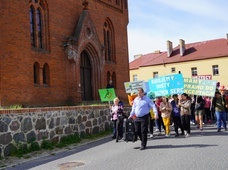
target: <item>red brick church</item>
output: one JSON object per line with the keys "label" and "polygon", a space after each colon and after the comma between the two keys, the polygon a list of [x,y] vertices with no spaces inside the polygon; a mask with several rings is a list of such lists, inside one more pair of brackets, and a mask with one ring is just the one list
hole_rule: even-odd
{"label": "red brick church", "polygon": [[98,89],[105,88],[110,79],[113,81],[116,94],[122,98],[126,98],[124,86],[124,82],[129,81],[129,70],[128,47],[127,36],[128,14],[128,0],[31,0],[0,0],[0,67],[0,106],[6,106],[18,104],[26,106],[48,106],[74,104],[84,101],[89,101],[100,100],[99,96]]}

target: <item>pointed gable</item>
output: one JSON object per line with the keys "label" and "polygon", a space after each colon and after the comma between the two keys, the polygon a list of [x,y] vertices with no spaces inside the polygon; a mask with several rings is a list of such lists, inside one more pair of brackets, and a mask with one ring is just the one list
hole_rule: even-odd
{"label": "pointed gable", "polygon": [[91,18],[90,19],[89,11],[84,9],[80,17],[76,28],[74,33],[75,41],[80,43],[83,39],[84,41],[88,40],[92,41],[96,46],[101,48],[102,46],[99,39],[94,25]]}
{"label": "pointed gable", "polygon": [[68,41],[68,45],[69,45],[67,49],[68,57],[68,59],[73,60],[76,62],[76,59],[77,61],[82,50],[86,48],[87,45],[92,46],[97,53],[98,56],[102,56],[101,59],[103,59],[103,57],[102,53],[103,47],[98,37],[95,27],[89,14],[89,11],[87,10],[83,10],[81,14],[74,33],[73,36],[70,37]]}

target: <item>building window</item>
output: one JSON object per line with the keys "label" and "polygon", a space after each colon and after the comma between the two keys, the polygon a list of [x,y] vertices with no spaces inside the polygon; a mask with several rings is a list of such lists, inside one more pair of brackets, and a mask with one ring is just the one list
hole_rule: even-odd
{"label": "building window", "polygon": [[134,74],[133,77],[133,81],[138,81],[138,79],[137,74]]}
{"label": "building window", "polygon": [[158,72],[153,72],[153,78],[157,78],[158,76]]}
{"label": "building window", "polygon": [[120,5],[120,0],[116,0],[116,4],[119,5]]}
{"label": "building window", "polygon": [[217,75],[219,75],[219,69],[218,65],[213,65],[212,67],[212,71],[214,76]]}
{"label": "building window", "polygon": [[126,10],[128,8],[128,4],[127,0],[124,0],[124,6]]}
{"label": "building window", "polygon": [[31,1],[30,2],[30,7],[29,11],[30,15],[30,32],[31,46],[32,46],[38,49],[48,49],[48,35],[47,18],[47,5],[45,0],[35,0]]}
{"label": "building window", "polygon": [[108,85],[110,80],[112,80],[110,72],[108,70],[107,75],[107,85]]}
{"label": "building window", "polygon": [[34,17],[34,9],[31,5],[30,10],[30,30],[31,44],[34,48],[35,46],[35,35],[34,30],[35,26]]}
{"label": "building window", "polygon": [[191,68],[192,76],[197,76],[197,68],[196,67],[193,67]]}
{"label": "building window", "polygon": [[110,61],[116,62],[115,61],[115,56],[114,58],[115,53],[114,49],[115,45],[114,40],[114,31],[111,21],[108,19],[107,19],[104,24],[103,29],[104,39],[105,55],[105,60]]}
{"label": "building window", "polygon": [[42,37],[42,27],[41,18],[41,14],[40,9],[37,9],[37,13],[36,17],[37,21],[36,20],[37,27],[36,25],[37,31],[38,37],[37,35],[38,39],[38,46],[36,47],[41,48],[43,48]]}
{"label": "building window", "polygon": [[116,73],[114,71],[112,74],[112,79],[114,87],[117,88],[116,77]]}
{"label": "building window", "polygon": [[176,71],[175,67],[172,67],[171,69],[171,73],[175,73]]}
{"label": "building window", "polygon": [[47,63],[45,63],[43,67],[43,84],[45,85],[49,85],[50,81],[50,74],[49,67]]}
{"label": "building window", "polygon": [[109,84],[109,81],[112,80],[110,72],[108,70],[107,75],[107,84]]}
{"label": "building window", "polygon": [[38,62],[37,62],[33,65],[34,77],[34,84],[40,84],[40,78],[39,74],[40,66]]}

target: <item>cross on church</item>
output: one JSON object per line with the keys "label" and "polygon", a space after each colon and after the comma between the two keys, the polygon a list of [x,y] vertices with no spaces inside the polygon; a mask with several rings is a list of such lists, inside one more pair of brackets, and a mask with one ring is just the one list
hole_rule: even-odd
{"label": "cross on church", "polygon": [[87,0],[83,0],[82,7],[83,5],[83,10],[87,10],[88,8],[88,1]]}

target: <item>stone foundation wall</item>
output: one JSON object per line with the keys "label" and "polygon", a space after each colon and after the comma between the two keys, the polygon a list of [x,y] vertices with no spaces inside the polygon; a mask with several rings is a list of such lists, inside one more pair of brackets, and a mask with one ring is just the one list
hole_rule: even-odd
{"label": "stone foundation wall", "polygon": [[[18,145],[18,143],[23,144],[27,144],[33,140],[40,145],[44,138],[55,142],[59,142],[63,136],[77,134],[80,136],[86,134],[96,134],[111,129],[110,113],[109,112],[108,106],[81,107],[74,106],[70,107],[49,108],[33,109],[7,110],[0,110],[0,156],[4,157],[9,156],[13,148],[14,150]],[[129,108],[125,108],[125,112],[128,116],[129,112]]]}

